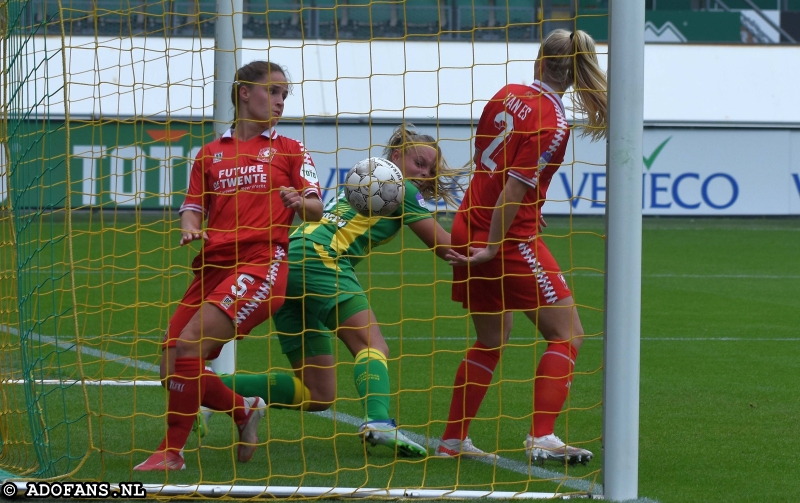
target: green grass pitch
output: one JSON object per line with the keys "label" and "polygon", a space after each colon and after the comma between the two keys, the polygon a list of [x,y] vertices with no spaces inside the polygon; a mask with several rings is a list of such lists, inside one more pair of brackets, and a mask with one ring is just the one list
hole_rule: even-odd
{"label": "green grass pitch", "polygon": [[[800,224],[797,219],[723,219],[649,218],[644,220],[643,249],[639,495],[662,502],[727,501],[791,501],[796,494],[798,436],[793,433],[800,409],[796,395],[800,385],[797,360],[800,355]],[[592,491],[602,480],[602,328],[604,249],[604,219],[591,217],[549,217],[545,240],[559,262],[579,304],[587,337],[580,354],[567,411],[557,421],[557,434],[596,453],[588,467],[545,466],[546,471],[525,472],[523,441],[530,425],[532,377],[544,344],[528,321],[517,316],[511,340],[470,436],[480,448],[499,451],[507,463],[502,466],[434,458],[396,461],[388,448],[375,447],[367,453],[356,435],[361,409],[352,381],[352,358],[342,344],[337,345],[339,399],[334,409],[339,418],[272,409],[259,430],[264,445],[249,464],[237,464],[231,445],[237,435],[228,417],[216,413],[200,446],[193,436],[187,446],[187,470],[181,473],[132,475],[146,483],[197,483],[372,487],[558,492]],[[78,330],[86,350],[80,357],[85,378],[157,378],[158,346],[171,312],[189,282],[189,263],[197,249],[177,248],[177,222],[158,215],[99,214],[74,216],[73,275],[63,266],[69,246],[63,238],[43,246],[25,245],[63,235],[62,222],[19,225],[18,240],[34,259],[22,265],[21,290],[38,292],[23,304],[23,319],[41,320],[25,327],[50,339],[23,357],[36,378],[78,377],[77,354],[68,348]],[[435,440],[443,432],[455,368],[474,339],[466,312],[449,299],[451,271],[405,229],[403,236],[378,249],[357,268],[390,347],[394,415],[405,430]],[[165,429],[166,393],[159,387],[111,387],[65,388],[41,386],[37,410],[48,428],[47,443],[57,473],[77,469],[74,478],[112,481],[132,480],[131,468],[159,443]],[[238,345],[237,367],[243,372],[289,371],[276,339],[265,324]],[[94,450],[79,468],[90,434]]]}

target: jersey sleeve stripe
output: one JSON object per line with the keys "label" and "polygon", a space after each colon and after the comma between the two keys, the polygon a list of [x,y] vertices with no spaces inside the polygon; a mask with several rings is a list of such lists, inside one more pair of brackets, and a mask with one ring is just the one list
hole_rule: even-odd
{"label": "jersey sleeve stripe", "polygon": [[528,177],[516,172],[512,170],[508,170],[508,176],[512,177],[520,181],[533,188],[537,188],[537,181],[533,180]]}
{"label": "jersey sleeve stripe", "polygon": [[311,194],[316,194],[321,200],[321,194],[319,189],[315,187],[309,187],[304,190],[302,194],[303,196],[304,197]]}
{"label": "jersey sleeve stripe", "polygon": [[193,204],[183,204],[179,210],[179,213],[189,210],[200,213],[205,213],[203,208],[199,205]]}

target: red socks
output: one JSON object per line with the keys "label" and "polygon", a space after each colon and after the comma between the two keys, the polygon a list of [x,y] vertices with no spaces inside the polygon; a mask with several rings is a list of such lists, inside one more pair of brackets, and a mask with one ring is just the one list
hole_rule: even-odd
{"label": "red socks", "polygon": [[225,386],[219,376],[204,368],[202,358],[176,358],[174,370],[175,374],[169,380],[169,397],[167,419],[168,428],[166,436],[159,447],[160,451],[168,449],[176,451],[183,449],[190,433],[201,404],[215,410],[223,411],[231,415],[237,424],[243,422],[247,417],[245,409],[244,399]]}
{"label": "red socks", "polygon": [[170,377],[168,386],[169,394],[167,421],[168,427],[166,436],[159,447],[159,451],[169,449],[177,452],[184,448],[203,398],[204,391],[200,377],[203,370],[203,361],[199,358],[176,358],[174,368],[175,375]]}
{"label": "red socks", "polygon": [[236,424],[240,424],[248,418],[245,409],[244,398],[236,393],[226,386],[218,375],[212,371],[203,369],[202,377],[204,393],[202,405],[211,409],[227,413],[231,416]]}
{"label": "red socks", "polygon": [[467,435],[471,419],[475,417],[485,396],[492,379],[493,374],[501,355],[500,350],[488,348],[480,342],[476,342],[473,347],[468,350],[457,371],[455,379],[453,393],[447,425],[442,438],[446,440],[457,438],[463,440]]}
{"label": "red socks", "polygon": [[566,400],[572,380],[572,374],[578,350],[567,341],[563,342],[550,342],[537,367],[534,389],[534,410],[532,426],[530,434],[534,437],[539,437],[554,433],[554,424]]}

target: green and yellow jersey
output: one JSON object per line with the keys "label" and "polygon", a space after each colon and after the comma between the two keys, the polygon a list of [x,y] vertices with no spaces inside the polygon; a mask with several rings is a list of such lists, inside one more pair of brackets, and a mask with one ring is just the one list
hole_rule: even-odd
{"label": "green and yellow jersey", "polygon": [[306,239],[330,249],[339,257],[346,257],[354,265],[366,256],[372,248],[391,241],[398,233],[402,226],[432,217],[419,190],[410,181],[406,180],[403,204],[392,214],[386,217],[364,217],[349,205],[342,187],[338,192],[336,197],[326,204],[321,222],[305,223],[296,229],[290,237],[290,241],[304,237]]}

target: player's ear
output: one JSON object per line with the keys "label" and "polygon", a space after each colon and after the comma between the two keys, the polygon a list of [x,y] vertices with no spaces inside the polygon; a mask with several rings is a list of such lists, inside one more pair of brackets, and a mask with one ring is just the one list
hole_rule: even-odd
{"label": "player's ear", "polygon": [[399,167],[402,161],[402,149],[399,148],[394,150],[393,149],[390,159],[393,163]]}

